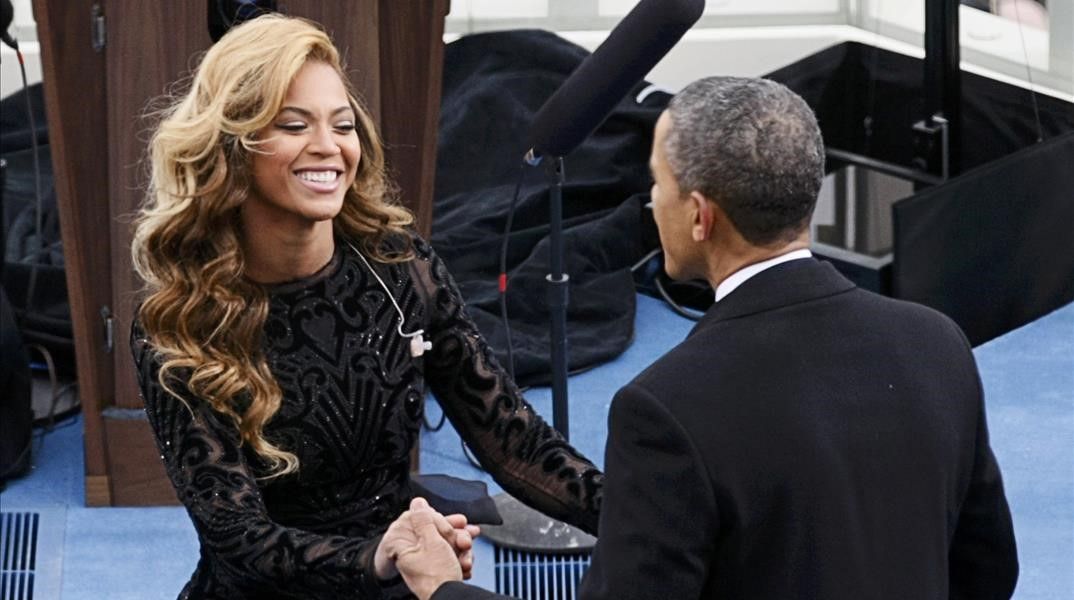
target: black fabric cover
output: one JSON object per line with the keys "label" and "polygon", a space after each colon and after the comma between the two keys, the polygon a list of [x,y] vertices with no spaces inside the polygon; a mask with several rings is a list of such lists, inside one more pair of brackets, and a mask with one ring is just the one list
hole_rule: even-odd
{"label": "black fabric cover", "polygon": [[[893,296],[930,305],[956,320],[974,345],[994,338],[1074,300],[1074,170],[1074,105],[1043,94],[1036,95],[1040,121],[1039,133],[1031,91],[963,71],[962,169],[946,183],[918,192],[893,206],[894,240],[891,291]],[[799,93],[816,111],[826,145],[909,167],[913,157],[912,124],[921,119],[923,60],[855,43],[843,43],[821,51],[767,75]],[[834,161],[828,161],[829,171],[841,166]]]}
{"label": "black fabric cover", "polygon": [[[7,163],[0,200],[0,225],[4,232],[0,258],[4,263],[0,273],[24,341],[41,345],[49,351],[60,373],[68,377],[75,374],[74,344],[66,285],[63,250],[44,106],[40,83],[0,100],[0,154]],[[30,98],[35,120],[42,200],[41,211],[41,234],[39,240],[35,223],[37,212],[31,129],[26,110],[26,95]]]}
{"label": "black fabric cover", "polygon": [[[548,32],[526,30],[469,35],[447,45],[445,54],[432,243],[458,282],[472,316],[502,362],[506,365],[506,340],[500,319],[497,282],[502,231],[525,151],[528,127],[536,111],[585,57],[588,51]],[[653,126],[671,96],[661,91],[648,95],[640,105],[634,99],[647,84],[638,84],[594,134],[566,158],[566,183],[563,196],[567,271],[570,277],[568,320],[569,369],[576,372],[618,356],[632,341],[636,291],[629,267],[659,243],[645,205],[651,183],[647,165]],[[508,304],[517,380],[524,385],[549,381],[549,323],[547,299],[549,192],[552,175],[543,167],[527,169],[510,238]]]}
{"label": "black fabric cover", "polygon": [[1074,300],[1074,147],[1074,131],[990,164],[894,204],[895,231],[894,296],[935,307],[957,321],[973,344],[977,345],[1040,317]]}
{"label": "black fabric cover", "polygon": [[482,481],[463,480],[446,474],[423,474],[411,473],[410,478],[412,496],[425,498],[432,508],[444,515],[461,514],[466,515],[468,523],[490,525],[502,525],[503,519],[495,503],[489,495],[486,483]]}
{"label": "black fabric cover", "polygon": [[[836,44],[765,76],[787,86],[803,97],[815,111],[827,146],[854,152],[907,167],[911,166],[913,155],[912,125],[922,118],[923,93],[922,84],[924,65],[923,60],[857,43]],[[962,72],[963,116],[962,171],[999,159],[1035,143],[1038,137],[1033,99],[1028,90],[969,73]],[[1074,106],[1044,94],[1036,94],[1044,140],[1074,130]],[[829,170],[838,165],[828,164]]]}
{"label": "black fabric cover", "polygon": [[0,490],[6,481],[24,474],[29,469],[31,458],[31,439],[32,423],[31,392],[32,386],[28,356],[13,317],[13,312],[2,287],[0,287]]}
{"label": "black fabric cover", "polygon": [[[0,154],[6,154],[31,147],[31,130],[26,110],[26,97],[28,94],[34,116],[38,143],[45,146],[49,143],[42,84],[38,83],[12,94],[0,101]],[[42,157],[48,157],[48,147],[42,149]]]}

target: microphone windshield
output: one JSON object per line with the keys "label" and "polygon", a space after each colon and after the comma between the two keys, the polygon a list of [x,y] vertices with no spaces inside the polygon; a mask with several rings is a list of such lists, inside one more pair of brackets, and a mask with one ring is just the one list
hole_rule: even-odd
{"label": "microphone windshield", "polygon": [[704,0],[642,0],[611,32],[606,40],[582,62],[564,83],[544,104],[534,118],[530,131],[531,148],[536,155],[564,156],[575,148],[600,125],[617,104],[670,50],[700,17],[704,9]]}
{"label": "microphone windshield", "polygon": [[7,31],[12,23],[14,16],[14,9],[11,0],[0,0],[0,41],[7,45],[13,49],[17,50],[17,44]]}
{"label": "microphone windshield", "polygon": [[14,14],[13,4],[12,4],[11,0],[0,0],[0,32],[6,33],[13,20]]}

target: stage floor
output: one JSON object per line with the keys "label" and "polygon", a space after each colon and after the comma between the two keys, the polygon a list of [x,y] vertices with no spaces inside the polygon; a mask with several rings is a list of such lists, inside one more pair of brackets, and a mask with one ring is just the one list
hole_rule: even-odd
{"label": "stage floor", "polygon": [[[974,350],[984,385],[993,447],[1002,469],[1013,514],[1021,564],[1016,600],[1051,600],[1074,598],[1074,303]],[[0,497],[0,507],[5,513],[38,512],[55,545],[41,574],[63,600],[174,600],[196,563],[198,542],[182,508],[86,508],[84,504],[81,418],[75,417],[35,443],[35,467],[31,474],[10,484]],[[693,325],[656,300],[639,295],[634,344],[617,360],[572,378],[569,382],[571,439],[577,448],[602,465],[608,405],[615,391],[659,355],[679,342]],[[492,494],[501,490],[464,458],[457,434],[449,425],[439,432],[422,432],[421,471],[488,481]],[[493,550],[488,543],[478,545],[475,583],[494,588]],[[546,389],[532,389],[525,394],[537,411],[551,421],[550,392]],[[440,413],[434,401],[429,403],[429,419],[434,423]],[[58,596],[34,595],[35,600],[52,600]]]}

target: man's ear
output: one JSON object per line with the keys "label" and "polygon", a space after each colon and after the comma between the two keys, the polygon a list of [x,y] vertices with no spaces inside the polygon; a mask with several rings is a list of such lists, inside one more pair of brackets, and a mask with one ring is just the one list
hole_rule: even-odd
{"label": "man's ear", "polygon": [[693,221],[691,229],[692,238],[696,242],[706,241],[711,237],[714,224],[717,217],[714,210],[715,205],[711,202],[699,191],[692,191],[687,201],[692,203],[693,213]]}

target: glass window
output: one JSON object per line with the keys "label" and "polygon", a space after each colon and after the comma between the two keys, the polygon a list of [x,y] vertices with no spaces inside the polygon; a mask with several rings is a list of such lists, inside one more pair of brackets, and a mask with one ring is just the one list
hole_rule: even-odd
{"label": "glass window", "polygon": [[[963,0],[959,10],[961,53],[964,68],[981,68],[1068,95],[1074,92],[1074,48],[1070,39],[1074,36],[1074,0]],[[925,0],[859,0],[859,26],[868,31],[922,48],[925,28]]]}
{"label": "glass window", "polygon": [[522,19],[547,17],[549,13],[549,0],[452,0],[450,12],[448,18],[453,20],[484,19]]}
{"label": "glass window", "polygon": [[[808,1],[796,0],[706,0],[705,15],[729,14],[743,15],[750,14],[772,15],[770,14],[833,13],[841,11],[841,2],[837,0],[812,0]],[[624,15],[637,4],[637,0],[599,0],[599,14],[605,16]]]}

